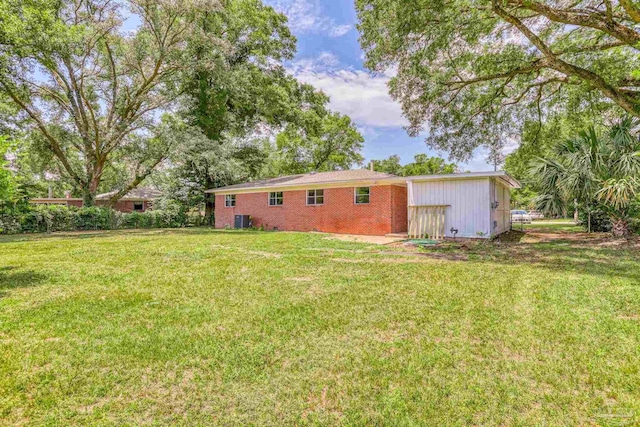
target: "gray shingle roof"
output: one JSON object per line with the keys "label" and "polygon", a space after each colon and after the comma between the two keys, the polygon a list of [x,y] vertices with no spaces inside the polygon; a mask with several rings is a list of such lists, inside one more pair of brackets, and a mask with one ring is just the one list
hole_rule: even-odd
{"label": "gray shingle roof", "polygon": [[358,170],[347,170],[324,172],[302,174],[286,176],[275,178],[255,181],[207,190],[209,192],[224,190],[241,190],[256,188],[292,186],[338,182],[351,181],[371,180],[391,178],[395,175],[379,172],[371,171],[367,169],[360,169]]}
{"label": "gray shingle roof", "polygon": [[[133,189],[123,196],[120,200],[152,200],[161,196],[162,193],[158,190],[152,188],[146,187],[141,187]],[[97,195],[96,198],[98,200],[102,200],[110,198],[110,197],[118,192],[115,190],[110,192]]]}

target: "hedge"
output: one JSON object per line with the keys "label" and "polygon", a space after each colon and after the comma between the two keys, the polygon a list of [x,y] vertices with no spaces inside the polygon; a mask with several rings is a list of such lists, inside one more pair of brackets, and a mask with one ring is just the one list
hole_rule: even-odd
{"label": "hedge", "polygon": [[124,213],[103,207],[84,207],[80,208],[55,205],[34,205],[21,212],[0,212],[0,233],[5,234],[87,230],[103,230],[137,228],[173,228],[204,225],[205,221],[199,214],[188,214],[176,205],[169,205],[166,209],[141,212]]}

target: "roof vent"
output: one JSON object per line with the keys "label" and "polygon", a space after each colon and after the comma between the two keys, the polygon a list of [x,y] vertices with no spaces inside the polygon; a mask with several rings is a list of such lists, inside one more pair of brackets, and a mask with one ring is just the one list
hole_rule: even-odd
{"label": "roof vent", "polygon": [[311,171],[310,173],[311,175],[315,175],[316,173],[315,169],[314,171]]}

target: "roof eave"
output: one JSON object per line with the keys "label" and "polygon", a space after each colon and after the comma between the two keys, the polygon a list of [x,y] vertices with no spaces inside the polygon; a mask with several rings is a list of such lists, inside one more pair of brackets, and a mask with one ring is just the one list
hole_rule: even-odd
{"label": "roof eave", "polygon": [[30,201],[28,202],[48,202],[46,201],[52,202],[56,202],[77,201],[81,201],[84,199],[78,198],[32,198],[28,200]]}
{"label": "roof eave", "polygon": [[406,179],[401,177],[389,177],[385,178],[369,179],[330,181],[310,183],[294,184],[285,185],[265,186],[238,188],[221,187],[214,189],[204,190],[208,194],[237,194],[263,192],[284,191],[291,191],[301,189],[309,189],[321,187],[328,188],[335,188],[357,186],[388,185],[406,185]]}
{"label": "roof eave", "polygon": [[402,177],[398,176],[392,176],[383,178],[371,179],[330,181],[311,183],[283,185],[269,186],[262,186],[238,188],[231,186],[205,190],[206,194],[236,194],[251,193],[271,191],[289,191],[299,189],[305,189],[322,187],[329,188],[334,188],[354,186],[381,185],[400,185],[404,186],[409,181],[415,182],[447,180],[461,180],[472,179],[495,178],[500,179],[504,184],[511,188],[521,188],[521,184],[514,178],[503,171],[492,171],[488,172],[474,172],[451,174],[423,175]]}
{"label": "roof eave", "polygon": [[487,178],[495,178],[499,179],[511,188],[522,188],[519,182],[504,171],[491,171],[489,172],[472,172],[452,174],[426,175],[404,177],[408,181],[419,182],[428,181],[451,180],[480,179]]}

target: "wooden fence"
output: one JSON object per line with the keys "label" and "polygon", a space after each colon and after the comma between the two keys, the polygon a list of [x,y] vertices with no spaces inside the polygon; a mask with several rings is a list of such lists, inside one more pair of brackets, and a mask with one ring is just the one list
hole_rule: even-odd
{"label": "wooden fence", "polygon": [[443,239],[445,235],[445,214],[446,208],[451,205],[416,205],[414,206],[408,206],[409,220],[408,234],[410,238],[420,238]]}

